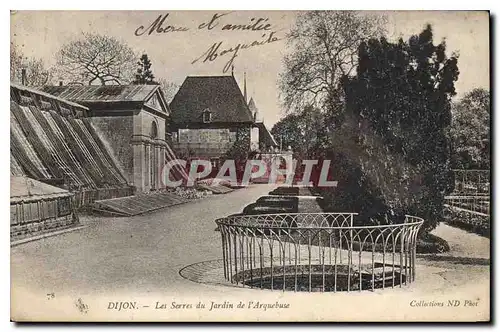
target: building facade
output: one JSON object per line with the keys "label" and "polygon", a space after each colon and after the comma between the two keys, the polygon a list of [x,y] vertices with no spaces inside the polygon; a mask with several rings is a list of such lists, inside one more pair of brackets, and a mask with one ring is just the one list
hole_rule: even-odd
{"label": "building facade", "polygon": [[163,93],[159,85],[126,85],[104,86],[71,86],[44,86],[44,91],[88,107],[88,114],[90,121],[98,130],[98,134],[113,153],[114,157],[126,176],[128,182],[140,192],[147,192],[165,187],[161,178],[161,173],[166,160],[175,157],[167,141],[168,135],[166,131],[168,124],[170,112]]}

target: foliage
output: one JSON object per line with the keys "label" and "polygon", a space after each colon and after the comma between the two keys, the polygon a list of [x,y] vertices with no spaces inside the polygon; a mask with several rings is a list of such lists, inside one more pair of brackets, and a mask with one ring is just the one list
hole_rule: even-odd
{"label": "foliage", "polygon": [[356,55],[358,45],[364,40],[374,37],[378,37],[383,34],[386,21],[385,17],[371,13],[367,14],[353,11],[308,11],[298,15],[295,25],[287,36],[289,45],[294,51],[284,57],[284,72],[280,77],[280,87],[286,109],[300,110],[309,105],[320,107],[324,106],[338,88],[341,76],[352,74],[356,66]]}
{"label": "foliage", "polygon": [[445,41],[434,46],[432,30],[429,25],[418,35],[413,36],[407,41],[390,42],[384,37],[377,38],[383,31],[383,19],[373,16],[341,12],[337,13],[309,12],[300,15],[290,35],[291,41],[296,50],[285,58],[285,70],[281,78],[280,87],[285,99],[285,105],[297,110],[297,105],[311,104],[320,106],[323,120],[316,128],[321,128],[322,144],[308,144],[298,124],[303,120],[300,113],[287,117],[273,129],[275,134],[288,131],[293,133],[291,143],[306,150],[307,155],[322,153],[332,160],[332,169],[339,184],[338,188],[318,188],[325,198],[325,209],[330,210],[357,211],[365,223],[392,222],[404,218],[404,214],[413,214],[426,219],[425,230],[433,229],[441,217],[444,195],[453,189],[453,176],[451,170],[451,144],[449,132],[451,121],[451,97],[455,95],[454,85],[459,73],[456,56],[447,57]]}
{"label": "foliage", "polygon": [[[223,155],[220,160],[220,165],[223,165],[227,160],[234,161],[236,171],[236,175],[237,181],[241,181],[243,177],[245,170],[247,160],[254,158],[257,152],[255,151],[251,151],[250,142],[250,132],[248,128],[238,128],[236,132],[236,140],[231,146]],[[224,175],[230,175],[228,170]]]}
{"label": "foliage", "polygon": [[460,211],[449,208],[445,208],[444,215],[444,221],[450,225],[463,229],[467,231],[471,231],[477,234],[488,237],[490,236],[490,232],[491,216],[483,215],[469,211],[464,210]]}
{"label": "foliage", "polygon": [[371,184],[378,192],[374,192],[373,200],[378,202],[383,201],[387,214],[412,214],[426,219],[425,229],[433,229],[441,218],[444,195],[452,190],[451,154],[450,139],[447,132],[451,123],[451,98],[455,93],[454,83],[458,77],[457,57],[453,56],[448,58],[445,53],[446,46],[444,41],[434,46],[431,26],[429,25],[418,35],[412,36],[407,43],[401,39],[396,43],[390,43],[384,38],[368,40],[359,46],[357,75],[352,79],[346,79],[344,85],[346,90],[348,119],[346,128],[353,133],[353,140],[356,146],[345,149],[349,158],[356,160],[362,171],[359,178]]}
{"label": "foliage", "polygon": [[22,83],[22,69],[25,68],[25,80],[24,85],[29,86],[41,86],[47,84],[53,77],[53,73],[51,69],[47,69],[41,59],[26,57],[22,52],[17,45],[11,42],[10,55],[10,81],[18,83]]}
{"label": "foliage", "polygon": [[[385,224],[389,222],[385,219],[389,213],[384,200],[381,194],[381,190],[367,177],[357,158],[348,152],[330,148],[327,151],[326,157],[331,160],[331,167],[330,172],[334,180],[338,182],[337,187],[333,188],[317,188],[318,192],[324,197],[322,204],[322,210],[329,212],[338,212],[343,211],[356,212],[360,215],[356,219],[359,225],[376,224]],[[390,215],[391,222],[403,222],[404,216],[400,216]]]}
{"label": "foliage", "polygon": [[154,76],[152,72],[151,67],[152,64],[147,54],[143,54],[137,63],[138,68],[135,76],[135,80],[131,83],[134,84],[143,84],[141,85],[148,84],[157,84],[154,80]]}
{"label": "foliage", "polygon": [[15,79],[16,78],[16,74],[19,68],[21,67],[22,63],[23,56],[17,45],[11,41],[10,46],[10,77],[11,81]]}
{"label": "foliage", "polygon": [[427,232],[423,232],[421,236],[417,240],[416,249],[418,253],[438,253],[449,252],[451,248],[450,247],[447,241],[437,236]]}
{"label": "foliage", "polygon": [[474,89],[466,95],[458,102],[453,104],[452,111],[452,125],[450,130],[453,141],[454,152],[453,157],[453,167],[464,169],[489,169],[490,163],[490,96],[489,92],[483,89]]}
{"label": "foliage", "polygon": [[135,75],[135,79],[131,84],[153,84],[160,85],[165,97],[167,103],[170,103],[173,98],[180,87],[176,83],[171,82],[164,78],[155,78],[155,77],[151,69],[152,63],[147,54],[143,54],[137,64],[138,67]]}
{"label": "foliage", "polygon": [[297,153],[305,153],[307,149],[303,145],[304,138],[303,137],[302,132],[299,127],[300,118],[297,114],[293,114],[293,113],[286,116],[276,123],[271,129],[271,133],[276,140],[280,144],[286,149],[289,145],[292,150]]}
{"label": "foliage", "polygon": [[236,140],[224,155],[221,161],[228,160],[234,160],[237,166],[245,164],[248,158],[250,152],[250,148],[249,133],[246,132],[245,128],[238,128],[236,135]]}
{"label": "foliage", "polygon": [[110,84],[121,84],[130,82],[133,75],[136,60],[136,56],[133,50],[127,45],[114,37],[90,33],[83,33],[81,38],[64,44],[57,54],[57,58],[58,70],[61,76],[73,82],[85,82],[91,85],[96,81],[103,85]]}
{"label": "foliage", "polygon": [[328,146],[327,141],[328,138],[325,117],[319,109],[311,106],[307,106],[299,113],[293,113],[286,116],[273,126],[271,133],[279,143],[280,139],[284,150],[290,146],[292,150],[297,158],[304,158],[309,157],[316,151],[326,148]]}

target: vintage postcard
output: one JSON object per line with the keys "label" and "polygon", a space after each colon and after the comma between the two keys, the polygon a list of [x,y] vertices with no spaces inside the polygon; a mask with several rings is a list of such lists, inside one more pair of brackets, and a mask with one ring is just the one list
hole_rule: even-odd
{"label": "vintage postcard", "polygon": [[10,170],[11,320],[18,322],[57,321],[92,322],[265,322],[269,321],[348,322],[489,322],[491,292],[490,219],[490,12],[483,11],[18,11],[11,12],[10,65]]}

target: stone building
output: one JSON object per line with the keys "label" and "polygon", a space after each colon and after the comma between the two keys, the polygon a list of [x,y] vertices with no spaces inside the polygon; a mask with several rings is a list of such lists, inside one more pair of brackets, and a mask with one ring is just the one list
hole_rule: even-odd
{"label": "stone building", "polygon": [[255,141],[258,147],[258,137],[255,133],[255,121],[243,95],[234,77],[230,76],[188,76],[183,83],[170,104],[172,122],[170,128],[172,135],[173,146],[179,156],[188,159],[211,159],[213,166],[217,167],[220,159],[237,147],[243,151],[249,151],[256,147]]}
{"label": "stone building", "polygon": [[68,86],[44,86],[43,91],[88,107],[88,115],[93,126],[97,128],[102,139],[109,147],[126,177],[130,185],[134,185],[137,191],[146,192],[163,188],[161,173],[166,160],[176,158],[167,142],[168,133],[166,131],[168,124],[170,112],[163,93],[159,85],[125,85],[103,86],[90,86],[70,85]]}

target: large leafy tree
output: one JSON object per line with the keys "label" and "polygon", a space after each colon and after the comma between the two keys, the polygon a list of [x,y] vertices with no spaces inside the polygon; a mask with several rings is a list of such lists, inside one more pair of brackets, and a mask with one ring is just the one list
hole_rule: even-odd
{"label": "large leafy tree", "polygon": [[72,82],[84,82],[90,85],[97,83],[102,85],[115,84],[124,84],[133,80],[136,61],[136,56],[133,50],[125,43],[111,36],[89,33],[83,33],[81,38],[71,41],[63,45],[57,55],[57,63],[60,76]]}
{"label": "large leafy tree", "polygon": [[276,140],[285,148],[289,147],[297,153],[302,153],[304,149],[303,142],[303,137],[301,129],[299,128],[300,124],[300,117],[296,114],[292,113],[284,117],[273,126],[271,130],[271,133]]}
{"label": "large leafy tree", "polygon": [[339,83],[342,76],[353,74],[357,63],[357,48],[361,42],[372,37],[378,37],[384,34],[386,19],[376,14],[351,11],[309,11],[298,14],[296,22],[287,37],[288,45],[292,51],[284,57],[284,71],[280,77],[279,83],[286,109],[301,111],[307,105],[322,107],[332,102],[339,90]]}
{"label": "large leafy tree", "polygon": [[273,126],[271,133],[279,143],[280,142],[284,149],[290,147],[297,158],[302,158],[311,157],[317,151],[326,148],[328,139],[327,128],[325,121],[325,115],[317,108],[311,106],[307,106],[300,112],[287,115]]}
{"label": "large leafy tree", "polygon": [[448,133],[451,122],[451,97],[455,95],[454,83],[458,78],[457,56],[447,57],[445,41],[434,45],[432,29],[429,24],[419,35],[414,35],[406,42],[401,39],[396,43],[391,43],[384,38],[372,39],[360,45],[358,55],[359,63],[356,76],[352,79],[345,80],[348,119],[344,124],[353,135],[354,145],[342,151],[360,166],[361,174],[354,178],[354,186],[364,183],[367,188],[376,188],[372,192],[373,200],[384,202],[385,210],[377,209],[377,213],[383,212],[396,215],[413,214],[422,217],[426,220],[426,228],[431,229],[436,226],[441,217],[444,195],[451,190],[453,185],[451,169],[451,143]]}
{"label": "large leafy tree", "polygon": [[453,104],[451,133],[453,140],[454,153],[453,158],[453,167],[464,169],[489,169],[490,161],[490,93],[486,90],[477,88],[468,93],[459,101]]}

